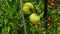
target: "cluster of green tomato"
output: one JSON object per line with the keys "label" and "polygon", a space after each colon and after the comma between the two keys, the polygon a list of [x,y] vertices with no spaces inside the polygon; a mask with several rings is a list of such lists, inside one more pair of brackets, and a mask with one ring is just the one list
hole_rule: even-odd
{"label": "cluster of green tomato", "polygon": [[30,14],[29,18],[32,24],[39,24],[40,20],[40,16],[38,15],[37,14],[37,13],[32,12],[34,9],[34,7],[32,3],[28,2],[29,3],[25,3],[23,7],[23,10],[25,14]]}

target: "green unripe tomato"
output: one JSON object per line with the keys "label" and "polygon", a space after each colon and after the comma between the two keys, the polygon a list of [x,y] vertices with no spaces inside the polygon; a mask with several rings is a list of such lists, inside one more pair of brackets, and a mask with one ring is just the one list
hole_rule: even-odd
{"label": "green unripe tomato", "polygon": [[26,14],[30,14],[31,12],[28,6],[24,6],[23,9],[24,13]]}
{"label": "green unripe tomato", "polygon": [[33,4],[29,2],[30,3],[25,3],[24,6],[28,6],[29,8],[34,9],[34,8]]}
{"label": "green unripe tomato", "polygon": [[29,3],[25,3],[23,7],[23,10],[25,14],[31,14],[31,10],[33,10],[34,9],[33,4]]}
{"label": "green unripe tomato", "polygon": [[40,21],[40,16],[38,16],[38,15],[34,13],[30,15],[30,20],[32,24],[38,24]]}

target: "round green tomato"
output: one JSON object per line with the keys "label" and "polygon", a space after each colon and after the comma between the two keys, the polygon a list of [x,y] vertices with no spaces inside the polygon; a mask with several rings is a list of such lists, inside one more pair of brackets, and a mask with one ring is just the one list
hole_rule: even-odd
{"label": "round green tomato", "polygon": [[25,14],[31,14],[31,13],[33,10],[34,9],[33,4],[29,3],[25,3],[23,7],[23,10]]}
{"label": "round green tomato", "polygon": [[23,9],[24,13],[26,14],[30,14],[31,12],[28,6],[24,6]]}
{"label": "round green tomato", "polygon": [[29,3],[25,3],[24,6],[28,6],[29,8],[34,9],[34,7],[32,3],[28,2]]}
{"label": "round green tomato", "polygon": [[40,20],[40,17],[36,14],[34,13],[30,15],[30,19],[31,23],[36,24],[38,24]]}

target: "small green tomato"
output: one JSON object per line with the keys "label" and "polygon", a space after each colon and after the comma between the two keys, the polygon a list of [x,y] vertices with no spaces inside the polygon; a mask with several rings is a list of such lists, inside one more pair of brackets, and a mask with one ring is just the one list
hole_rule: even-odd
{"label": "small green tomato", "polygon": [[29,3],[25,3],[23,7],[23,10],[25,14],[31,14],[32,10],[34,9],[33,4]]}
{"label": "small green tomato", "polygon": [[28,6],[24,6],[23,9],[24,13],[26,14],[30,14],[31,12]]}
{"label": "small green tomato", "polygon": [[29,8],[34,9],[34,8],[33,4],[29,2],[30,3],[25,3],[24,6],[28,6]]}
{"label": "small green tomato", "polygon": [[30,20],[32,24],[38,24],[40,21],[40,17],[36,14],[34,13],[30,15]]}

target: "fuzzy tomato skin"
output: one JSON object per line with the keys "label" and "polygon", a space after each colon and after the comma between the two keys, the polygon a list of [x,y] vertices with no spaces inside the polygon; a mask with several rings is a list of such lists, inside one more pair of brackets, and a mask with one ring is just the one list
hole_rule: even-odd
{"label": "fuzzy tomato skin", "polygon": [[23,9],[24,13],[26,14],[30,14],[31,12],[28,6],[24,6]]}
{"label": "fuzzy tomato skin", "polygon": [[34,13],[30,15],[30,20],[32,24],[38,24],[40,20],[40,17],[36,14]]}
{"label": "fuzzy tomato skin", "polygon": [[25,3],[23,7],[23,10],[25,14],[31,14],[31,12],[32,12],[34,8],[32,3]]}
{"label": "fuzzy tomato skin", "polygon": [[24,6],[28,6],[29,8],[34,9],[34,8],[33,4],[29,2],[30,3],[25,3]]}

